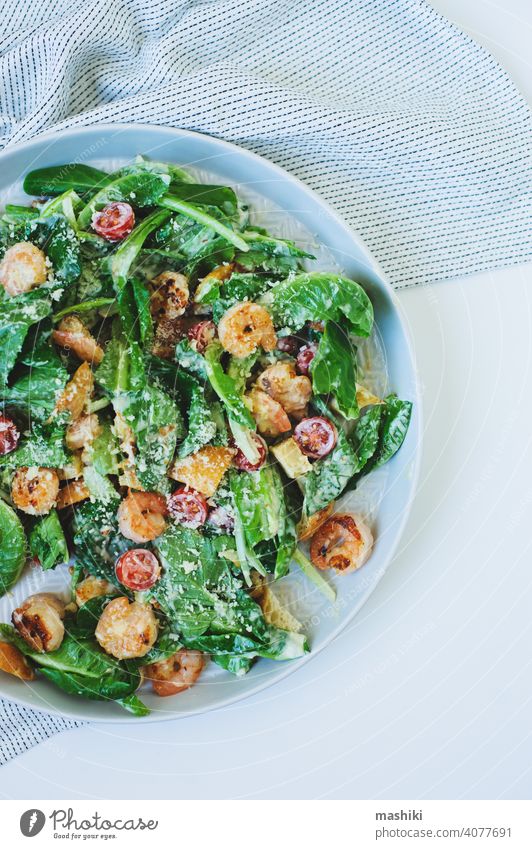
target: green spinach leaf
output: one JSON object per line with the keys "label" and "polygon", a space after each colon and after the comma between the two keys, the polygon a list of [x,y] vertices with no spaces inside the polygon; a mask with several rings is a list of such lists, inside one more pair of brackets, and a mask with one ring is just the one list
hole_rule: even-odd
{"label": "green spinach leaf", "polygon": [[345,331],[335,322],[327,321],[315,356],[311,363],[310,368],[314,394],[334,395],[338,409],[346,419],[356,419],[359,413],[356,395],[356,348]]}
{"label": "green spinach leaf", "polygon": [[324,272],[301,273],[278,284],[262,298],[269,307],[276,326],[288,327],[295,330],[299,329],[308,321],[328,321],[339,322],[346,318],[352,332],[362,338],[370,335],[373,324],[373,310],[371,302],[362,287],[355,282],[337,275]]}
{"label": "green spinach leaf", "polygon": [[22,524],[15,512],[7,503],[0,499],[0,597],[10,590],[18,581],[26,560],[26,538]]}
{"label": "green spinach leaf", "polygon": [[30,552],[32,556],[37,558],[44,571],[54,568],[58,564],[67,563],[69,559],[69,552],[61,523],[56,510],[52,510],[46,515],[38,518],[33,525],[28,538]]}

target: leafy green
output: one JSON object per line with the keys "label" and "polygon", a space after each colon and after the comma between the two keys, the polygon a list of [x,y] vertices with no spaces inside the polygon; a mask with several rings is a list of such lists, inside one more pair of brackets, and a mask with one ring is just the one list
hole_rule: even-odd
{"label": "leafy green", "polygon": [[309,516],[326,506],[333,500],[339,497],[358,468],[358,459],[346,435],[342,429],[338,427],[338,437],[336,446],[330,454],[314,463],[310,472],[305,475],[304,482],[304,514]]}
{"label": "leafy green", "polygon": [[170,182],[167,175],[144,171],[137,174],[125,174],[104,185],[81,211],[78,217],[78,225],[80,229],[87,229],[90,225],[93,214],[113,202],[126,202],[136,207],[145,207],[155,205],[165,193]]}
{"label": "leafy green", "polygon": [[223,351],[222,346],[217,342],[212,342],[207,348],[205,355],[205,367],[210,384],[226,408],[228,417],[251,430],[256,430],[256,423],[245,403],[234,378],[224,372],[221,362]]}
{"label": "leafy green", "polygon": [[94,640],[83,639],[66,634],[60,647],[54,651],[43,653],[32,650],[10,625],[0,625],[0,635],[16,646],[27,657],[31,659],[39,672],[61,689],[70,694],[98,700],[116,700],[123,699],[135,692],[140,685],[140,675],[135,664],[118,661],[106,654]]}
{"label": "leafy green", "polygon": [[357,422],[350,439],[352,445],[356,453],[358,460],[356,472],[360,472],[375,454],[378,448],[381,422],[384,406],[380,404],[369,407],[362,415]]}
{"label": "leafy green", "polygon": [[127,403],[124,414],[128,425],[132,428],[136,441],[135,471],[140,482],[146,490],[162,488],[167,468],[173,457],[178,437],[182,438],[185,432],[184,424],[175,402],[162,390],[156,386],[148,386],[136,397]]}
{"label": "leafy green", "polygon": [[56,509],[46,515],[38,518],[33,525],[28,538],[30,552],[32,556],[37,558],[43,570],[50,570],[58,564],[69,562],[69,553],[65,537]]}
{"label": "leafy green", "polygon": [[300,550],[296,549],[293,555],[294,560],[305,575],[318,589],[328,600],[334,603],[336,599],[336,592],[332,586],[328,583],[324,577]]}
{"label": "leafy green", "polygon": [[30,171],[26,176],[23,183],[24,190],[28,195],[43,196],[58,195],[72,189],[81,194],[91,191],[108,183],[114,178],[110,175],[93,167],[80,163],[70,163],[64,165],[52,166]]}
{"label": "leafy green", "polygon": [[191,390],[191,396],[187,414],[188,416],[185,439],[181,442],[178,452],[178,457],[183,458],[197,451],[215,438],[217,431],[216,422],[213,417],[211,408],[207,402],[202,387],[197,383]]}
{"label": "leafy green", "polygon": [[[217,434],[217,425],[214,405],[207,400],[204,385],[192,374],[170,362],[151,355],[148,360],[149,377],[158,379],[169,394],[181,407],[186,416],[185,437],[179,446],[178,457],[184,458],[214,440]],[[202,360],[204,359],[190,348],[190,354]]]}
{"label": "leafy green", "polygon": [[354,475],[348,485],[348,489],[354,489],[361,477],[389,461],[399,450],[406,436],[410,421],[412,409],[412,403],[408,401],[403,401],[393,394],[386,397],[381,404],[369,407],[359,419],[349,439],[357,457],[357,464]]}
{"label": "leafy green", "polygon": [[14,297],[1,303],[0,316],[0,349],[2,353],[0,360],[0,383],[4,388],[8,377],[16,362],[30,328],[47,317],[51,311],[51,299],[41,293],[36,296],[29,292],[29,295]]}
{"label": "leafy green", "polygon": [[119,292],[117,299],[119,313],[123,326],[129,330],[128,338],[137,338],[142,345],[150,344],[153,334],[153,324],[150,309],[150,294],[146,285],[136,277],[131,277]]}
{"label": "leafy green", "polygon": [[214,278],[207,279],[198,286],[194,298],[197,303],[208,304],[214,304],[218,301],[222,300],[222,307],[219,312],[226,310],[236,302],[247,300],[254,301],[257,297],[270,288],[272,281],[263,275],[248,273],[233,273],[229,279],[225,281],[218,280]]}
{"label": "leafy green", "polygon": [[183,214],[217,233],[233,245],[243,252],[247,252],[249,248],[247,242],[237,233],[221,221],[206,212],[200,206],[185,201],[170,192],[165,195],[158,201],[159,205],[167,209]]}
{"label": "leafy green", "polygon": [[379,443],[375,458],[375,466],[380,466],[389,461],[400,448],[405,438],[409,425],[413,406],[411,402],[399,399],[395,394],[390,394],[384,400],[385,407],[382,416],[379,437]]}
{"label": "leafy green", "polygon": [[22,206],[14,204],[6,204],[4,211],[1,217],[2,223],[9,224],[18,224],[22,221],[26,221],[32,218],[37,218],[39,215],[39,210],[29,207]]}
{"label": "leafy green", "polygon": [[52,412],[57,398],[64,388],[69,376],[57,353],[47,340],[31,350],[27,356],[21,356],[21,364],[26,367],[20,377],[9,387],[5,387],[2,392],[2,400],[6,406],[16,408],[25,418],[42,421],[46,420]]}
{"label": "leafy green", "polygon": [[31,429],[18,446],[15,451],[0,457],[0,466],[15,468],[22,466],[35,466],[49,468],[62,468],[69,463],[69,457],[63,445],[67,419],[67,415],[63,414],[44,424],[37,421],[32,423]]}
{"label": "leafy green", "polygon": [[158,636],[155,644],[148,653],[138,660],[139,665],[142,666],[162,661],[170,657],[183,647],[181,643],[172,632],[168,625],[163,628],[159,628]]}
{"label": "leafy green", "polygon": [[276,326],[285,326],[295,330],[300,328],[308,321],[329,321],[338,322],[345,317],[349,323],[351,331],[358,336],[368,337],[373,325],[373,310],[371,302],[363,288],[356,282],[340,276],[324,272],[300,273],[274,286],[262,299],[270,308]]}
{"label": "leafy green", "polygon": [[118,528],[117,509],[119,498],[117,493],[115,503],[94,502],[86,501],[75,508],[72,528],[73,532],[74,555],[77,563],[82,565],[91,575],[108,581],[119,589],[125,595],[131,594],[118,580],[115,573],[114,565],[119,556],[127,550],[132,547],[132,543],[120,534]]}
{"label": "leafy green", "polygon": [[15,512],[10,506],[0,499],[0,596],[4,595],[18,581],[26,560],[26,538],[22,524]]}
{"label": "leafy green", "polygon": [[69,634],[77,638],[88,639],[93,638],[99,620],[105,607],[114,596],[111,594],[105,594],[91,598],[79,607],[73,622],[68,622],[68,630]]}
{"label": "leafy green", "polygon": [[170,213],[163,210],[156,210],[142,220],[122,242],[113,254],[110,261],[110,271],[117,291],[121,290],[125,284],[132,265],[141,250],[146,239],[155,229],[163,224],[169,217]]}
{"label": "leafy green", "polygon": [[338,409],[347,420],[357,418],[359,412],[356,395],[356,348],[351,341],[348,334],[335,322],[327,321],[315,356],[310,366],[314,394],[334,395]]}
{"label": "leafy green", "polygon": [[39,217],[42,219],[55,215],[63,215],[76,233],[77,225],[75,210],[80,206],[82,202],[80,197],[74,190],[70,189],[57,197],[53,198],[48,201],[40,208]]}
{"label": "leafy green", "polygon": [[258,268],[273,272],[279,275],[285,275],[300,268],[302,258],[315,259],[313,255],[297,247],[293,241],[277,238],[256,230],[246,230],[243,234],[244,238],[248,244],[248,252],[242,256],[237,254],[236,261],[251,269]]}
{"label": "leafy green", "polygon": [[119,474],[119,445],[116,437],[109,422],[103,422],[101,432],[86,449],[93,467],[101,475]]}
{"label": "leafy green", "polygon": [[219,655],[213,654],[211,658],[213,662],[220,666],[223,669],[230,672],[236,676],[240,677],[248,673],[254,661],[253,656],[244,655],[233,655],[229,654],[223,655]]}
{"label": "leafy green", "polygon": [[122,698],[115,699],[116,703],[122,707],[128,712],[137,717],[144,717],[150,715],[150,710],[140,699],[134,692],[129,695]]}
{"label": "leafy green", "polygon": [[241,583],[230,570],[228,562],[218,554],[215,544],[195,531],[174,524],[154,542],[164,568],[162,577],[150,592],[168,618],[173,629],[180,634],[186,646],[218,655],[266,656],[281,660],[299,656],[307,650],[306,640],[302,635],[294,634],[267,625],[260,608],[243,589]]}
{"label": "leafy green", "polygon": [[226,186],[212,185],[193,183],[181,183],[173,182],[171,186],[170,193],[172,198],[194,204],[200,206],[205,206],[218,207],[225,216],[232,217],[238,213],[238,200],[234,190]]}
{"label": "leafy green", "polygon": [[279,516],[281,508],[282,486],[278,485],[279,473],[273,465],[267,465],[254,472],[234,472],[229,477],[231,490],[233,495],[235,506],[239,513],[245,529],[246,540],[251,547],[255,547],[261,541],[274,539],[279,531]]}
{"label": "leafy green", "polygon": [[108,477],[100,472],[94,466],[88,465],[84,467],[84,482],[90,494],[91,500],[106,503],[111,503],[116,500],[116,489]]}
{"label": "leafy green", "polygon": [[131,174],[137,174],[145,172],[166,175],[170,176],[170,186],[174,183],[192,182],[192,177],[183,169],[173,163],[168,163],[152,160],[142,155],[137,155],[134,161],[125,166],[120,169],[120,175]]}
{"label": "leafy green", "polygon": [[101,297],[68,306],[53,314],[53,322],[57,323],[65,316],[73,313],[77,314],[100,309],[105,306],[108,306],[115,303],[116,299],[114,298]]}
{"label": "leafy green", "polygon": [[145,383],[145,373],[142,352],[138,342],[135,338],[128,338],[118,323],[113,326],[114,336],[106,347],[103,360],[96,370],[95,375],[96,382],[100,385],[111,400],[118,400],[122,395],[132,392],[141,390]]}
{"label": "leafy green", "polygon": [[81,271],[81,260],[79,244],[76,233],[66,218],[61,214],[52,214],[44,218],[38,218],[29,222],[27,237],[35,244],[42,249],[52,264],[54,280],[68,284],[72,284],[79,278]]}

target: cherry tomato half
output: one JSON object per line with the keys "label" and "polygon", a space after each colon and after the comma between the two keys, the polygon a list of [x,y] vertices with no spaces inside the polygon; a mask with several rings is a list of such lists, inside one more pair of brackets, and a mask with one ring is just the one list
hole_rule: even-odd
{"label": "cherry tomato half", "polygon": [[294,336],[285,336],[283,337],[279,337],[277,343],[277,349],[283,352],[295,357],[298,352],[300,347],[300,343],[298,339]]}
{"label": "cherry tomato half", "polygon": [[253,433],[252,436],[259,453],[259,458],[255,464],[249,461],[239,447],[233,459],[234,464],[239,470],[246,471],[256,471],[262,467],[266,459],[268,449],[265,441],[259,434]]}
{"label": "cherry tomato half", "polygon": [[318,347],[316,343],[310,343],[302,347],[297,355],[296,362],[297,372],[308,377],[310,365],[315,356]]}
{"label": "cherry tomato half", "polygon": [[207,520],[208,524],[213,526],[219,530],[230,534],[234,529],[234,518],[228,510],[227,508],[221,505],[218,505],[210,510]]}
{"label": "cherry tomato half", "polygon": [[208,505],[203,495],[195,490],[184,487],[180,487],[169,496],[167,502],[169,514],[185,527],[193,529],[196,529],[205,523],[208,513]]}
{"label": "cherry tomato half", "polygon": [[141,548],[128,550],[119,557],[115,565],[115,572],[118,579],[123,585],[134,591],[141,591],[146,590],[153,586],[159,579],[161,571],[161,567],[155,555],[149,550]]}
{"label": "cherry tomato half", "polygon": [[0,455],[4,455],[12,452],[17,446],[20,437],[20,433],[12,419],[4,415],[0,414]]}
{"label": "cherry tomato half", "polygon": [[133,229],[135,222],[135,214],[130,204],[123,202],[114,202],[104,207],[101,211],[93,213],[92,220],[92,225],[94,230],[101,236],[108,241],[113,242],[119,241],[126,237]]}
{"label": "cherry tomato half", "polygon": [[189,341],[195,343],[196,351],[202,355],[208,346],[213,340],[215,336],[216,330],[215,323],[207,319],[196,323],[191,326],[188,331],[187,334]]}
{"label": "cherry tomato half", "polygon": [[302,452],[307,456],[313,459],[319,459],[326,456],[332,451],[336,444],[337,440],[337,430],[333,423],[328,419],[324,417],[313,417],[305,418],[298,424],[294,430],[294,438]]}

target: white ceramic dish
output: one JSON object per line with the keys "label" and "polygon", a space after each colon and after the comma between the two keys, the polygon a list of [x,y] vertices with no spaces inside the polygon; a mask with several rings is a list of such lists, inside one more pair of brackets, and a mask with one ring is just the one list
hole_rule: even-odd
{"label": "white ceramic dish", "polygon": [[[304,623],[313,651],[302,660],[281,663],[261,659],[245,677],[237,679],[212,665],[194,688],[173,698],[161,699],[147,692],[141,696],[153,711],[149,717],[138,720],[124,713],[116,705],[70,697],[41,679],[27,684],[5,675],[0,676],[0,695],[31,707],[78,719],[112,722],[155,721],[195,714],[230,704],[275,683],[305,664],[337,636],[369,597],[391,561],[407,517],[416,483],[421,441],[420,399],[413,356],[395,295],[360,240],[323,200],[283,170],[252,153],[225,142],[190,132],[154,126],[119,124],[76,129],[44,136],[0,152],[0,195],[5,199],[20,179],[31,169],[77,161],[93,164],[133,158],[139,153],[207,172],[215,181],[238,187],[238,191],[260,200],[260,209],[272,231],[322,245],[318,254],[320,268],[340,269],[365,287],[375,308],[377,347],[384,354],[385,368],[380,370],[380,382],[387,381],[387,387],[415,404],[408,436],[400,452],[386,467],[369,476],[358,490],[349,496],[348,505],[370,516],[376,539],[373,555],[361,571],[337,580],[338,600],[332,606],[298,573],[285,580],[283,591],[292,612]],[[24,597],[41,586],[42,574],[29,573],[10,595],[0,600],[0,621],[9,621],[10,610]],[[65,578],[59,573],[46,576],[46,589],[59,589]]]}

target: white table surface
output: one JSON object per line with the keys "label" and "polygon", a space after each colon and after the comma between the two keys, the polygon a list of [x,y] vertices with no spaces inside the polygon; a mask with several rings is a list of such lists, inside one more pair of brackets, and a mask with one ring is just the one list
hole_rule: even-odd
{"label": "white table surface", "polygon": [[[399,553],[377,590],[346,633],[307,666],[274,688],[229,709],[191,719],[146,726],[96,725],[61,734],[16,759],[0,770],[0,796],[17,799],[136,798],[529,798],[532,787],[531,657],[532,541],[532,333],[532,266],[509,269],[401,293],[400,299],[414,342],[424,394],[426,435],[420,486]],[[485,0],[436,0],[435,6],[486,45],[512,73],[522,91],[532,99],[529,62],[532,10],[529,0],[505,0],[504,6]]]}

